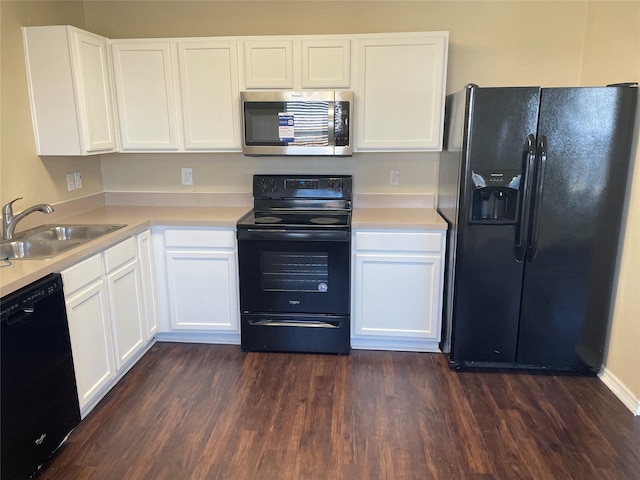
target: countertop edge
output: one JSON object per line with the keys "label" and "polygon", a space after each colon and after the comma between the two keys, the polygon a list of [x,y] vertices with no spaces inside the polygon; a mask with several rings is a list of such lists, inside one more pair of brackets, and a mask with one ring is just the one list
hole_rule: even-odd
{"label": "countertop edge", "polygon": [[[61,219],[57,218],[55,223],[96,224],[127,224],[124,228],[90,241],[48,260],[14,260],[11,266],[0,268],[0,297],[10,294],[51,273],[58,272],[103,250],[127,238],[138,234],[151,227],[210,227],[235,228],[237,220],[252,208],[248,206],[218,207],[193,207],[187,206],[171,207],[119,206],[101,207]],[[431,208],[354,208],[352,215],[352,229],[446,230],[448,224]]]}

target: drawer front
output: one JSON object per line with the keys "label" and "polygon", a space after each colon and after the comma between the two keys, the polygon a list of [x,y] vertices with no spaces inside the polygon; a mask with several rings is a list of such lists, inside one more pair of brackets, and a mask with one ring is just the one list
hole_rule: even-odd
{"label": "drawer front", "polygon": [[165,237],[165,247],[171,247],[204,248],[235,248],[235,230],[229,229],[169,229],[164,231]]}
{"label": "drawer front", "polygon": [[107,273],[108,273],[120,266],[135,260],[137,257],[137,245],[134,237],[130,237],[120,243],[109,248],[104,251],[105,269]]}
{"label": "drawer front", "polygon": [[65,296],[68,298],[79,290],[97,280],[101,279],[104,272],[103,269],[102,259],[100,254],[96,254],[62,271],[63,284]]}
{"label": "drawer front", "polygon": [[442,253],[443,245],[443,232],[356,232],[355,235],[354,247],[356,251],[361,251],[365,250],[374,251],[402,251],[425,252]]}

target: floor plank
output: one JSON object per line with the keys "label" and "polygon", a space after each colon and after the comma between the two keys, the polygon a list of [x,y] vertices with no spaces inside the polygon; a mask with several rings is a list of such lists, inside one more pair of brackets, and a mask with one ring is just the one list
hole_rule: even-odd
{"label": "floor plank", "polygon": [[70,436],[51,463],[37,476],[37,480],[239,479],[291,480],[306,479],[388,479],[392,480],[435,479],[637,479],[640,466],[640,418],[634,417],[597,378],[497,372],[455,372],[448,369],[445,355],[402,352],[353,351],[349,356],[271,353],[243,353],[238,346],[157,343],[149,351]]}

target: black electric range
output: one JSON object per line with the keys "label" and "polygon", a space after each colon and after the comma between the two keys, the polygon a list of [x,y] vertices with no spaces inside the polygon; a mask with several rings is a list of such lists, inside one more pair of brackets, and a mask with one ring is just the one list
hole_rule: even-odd
{"label": "black electric range", "polygon": [[350,347],[350,261],[352,176],[310,175],[255,175],[253,181],[254,208],[237,222],[241,316],[241,344],[244,351],[280,351],[348,354]]}

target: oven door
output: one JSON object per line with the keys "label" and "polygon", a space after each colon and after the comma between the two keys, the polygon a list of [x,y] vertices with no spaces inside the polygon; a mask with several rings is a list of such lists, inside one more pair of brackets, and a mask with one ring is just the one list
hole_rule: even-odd
{"label": "oven door", "polygon": [[238,247],[240,290],[240,304],[242,313],[291,313],[349,315],[350,309],[350,235],[348,231],[336,232],[270,231],[266,230],[246,231],[238,230]]}

